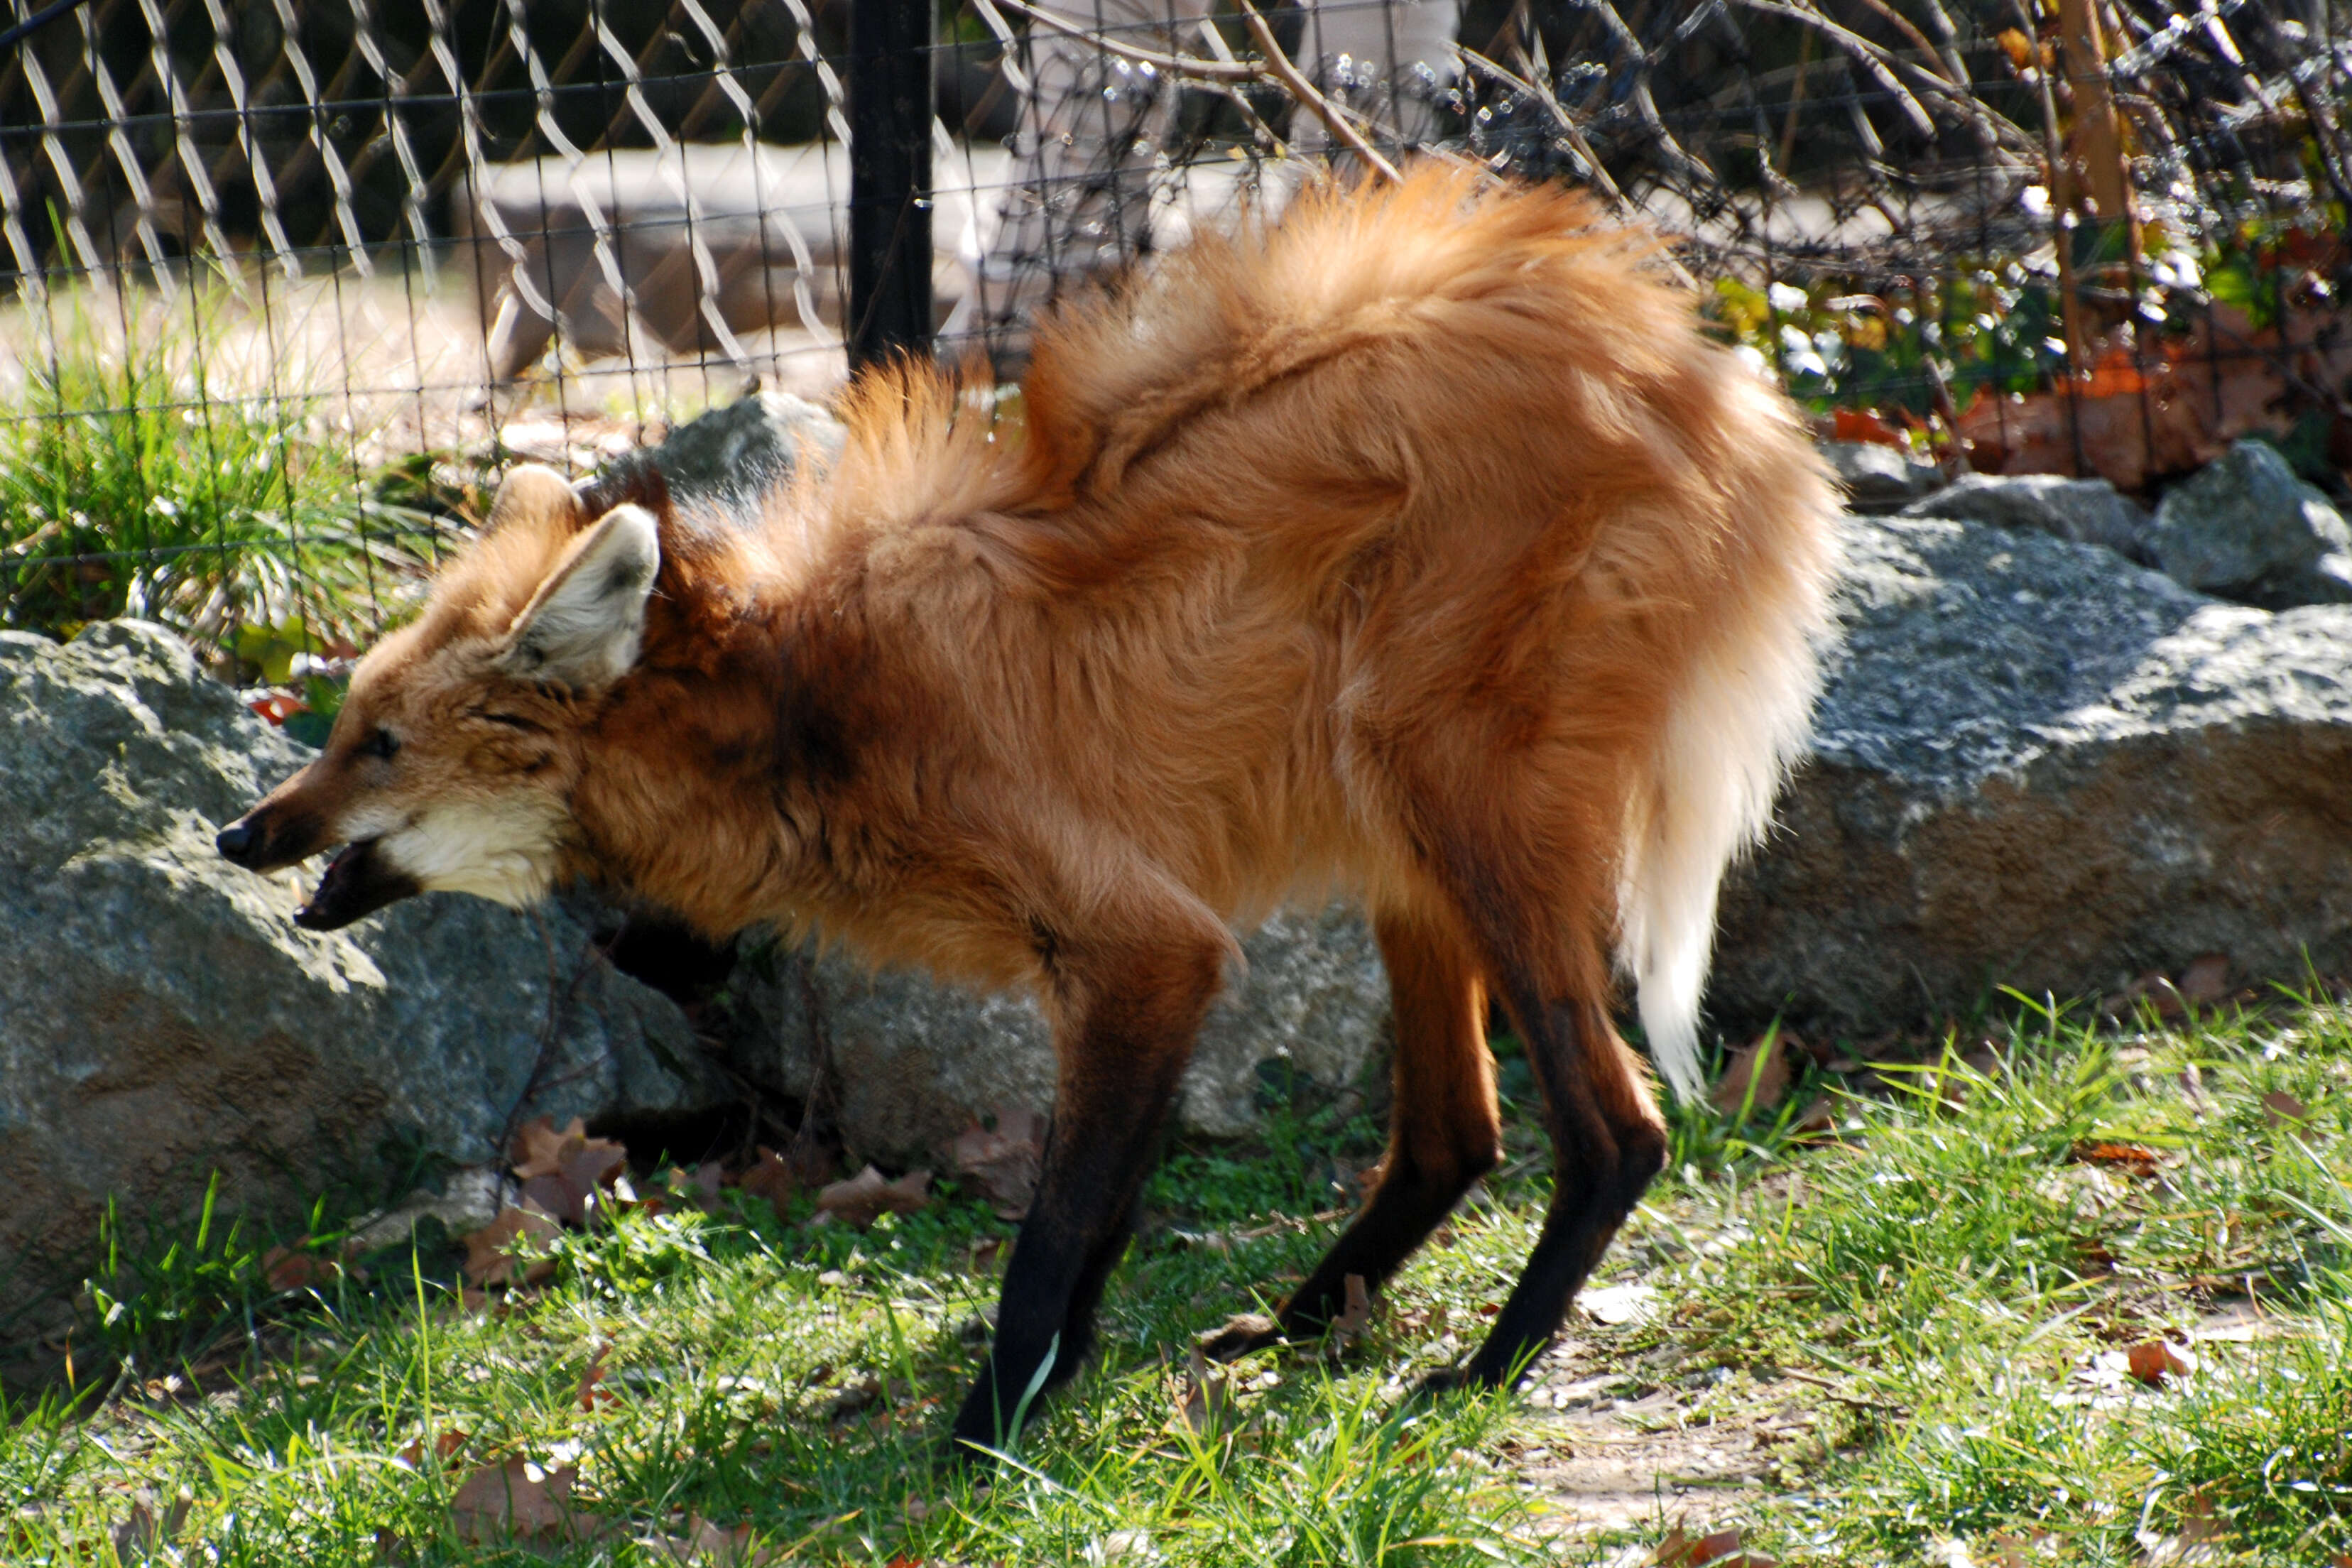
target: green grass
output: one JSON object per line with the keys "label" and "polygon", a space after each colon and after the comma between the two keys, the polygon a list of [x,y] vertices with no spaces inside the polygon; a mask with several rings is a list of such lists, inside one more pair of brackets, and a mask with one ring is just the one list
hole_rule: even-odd
{"label": "green grass", "polygon": [[67,636],[86,622],[131,614],[166,623],[201,647],[281,681],[287,654],[344,647],[367,640],[414,588],[437,526],[429,512],[403,503],[404,475],[359,473],[349,454],[357,433],[331,429],[324,400],[300,386],[275,386],[268,395],[225,395],[208,383],[203,353],[236,308],[225,288],[200,282],[184,288],[177,307],[134,300],[123,309],[73,294],[50,302],[47,342],[26,355],[20,402],[0,408],[0,626]]}
{"label": "green grass", "polygon": [[[653,1542],[708,1521],[794,1562],[862,1563],[1473,1564],[1607,1561],[1625,1542],[1554,1542],[1551,1500],[1521,1475],[1525,1455],[1561,1439],[1552,1414],[1528,1396],[1409,1406],[1404,1385],[1468,1337],[1507,1287],[1541,1213],[1535,1143],[1517,1117],[1511,1165],[1404,1274],[1360,1342],[1252,1357],[1234,1371],[1230,1407],[1196,1429],[1181,1416],[1188,1338],[1296,1277],[1328,1238],[1345,1182],[1375,1152],[1368,1121],[1281,1111],[1258,1151],[1181,1145],[1153,1184],[1144,1232],[1107,1300],[1101,1364],[1030,1422],[1015,1463],[984,1486],[934,1465],[1011,1228],[962,1195],[859,1233],[729,1199],[720,1213],[639,1214],[561,1243],[549,1283],[507,1299],[460,1298],[446,1245],[379,1254],[367,1277],[273,1296],[255,1286],[256,1242],[183,1237],[180,1268],[122,1271],[121,1313],[154,1327],[86,1349],[80,1384],[7,1411],[0,1496],[22,1500],[0,1560],[107,1563],[134,1505],[179,1522],[160,1547],[127,1533],[128,1561],[337,1563],[668,1561]],[[2027,1010],[1986,1067],[1937,1060],[1841,1101],[1835,1131],[1808,1139],[1778,1110],[1732,1127],[1708,1110],[1676,1113],[1676,1162],[1604,1263],[1602,1282],[1657,1286],[1659,1313],[1613,1329],[1580,1322],[1577,1374],[1615,1373],[1627,1398],[1667,1392],[1664,1421],[1698,1432],[1793,1404],[1805,1428],[1766,1486],[1737,1502],[1748,1540],[1790,1563],[1992,1563],[2140,1564],[2189,1519],[2221,1538],[2219,1561],[2312,1568],[2352,1546],[2352,1019],[2333,1006],[2288,1004],[2184,1030],[2097,1031]],[[466,1476],[514,1454],[577,1471],[576,1521],[594,1541],[470,1541],[449,1506]],[[2217,1326],[2188,1375],[2145,1387],[2119,1370],[2130,1345]],[[197,1352],[172,1324],[202,1315],[171,1289],[242,1301]],[[403,1461],[404,1448],[462,1431],[451,1467]],[[2084,1158],[2100,1143],[2149,1150],[2155,1164]],[[223,1353],[168,1383],[158,1356]],[[600,1354],[606,1400],[583,1409],[581,1380]],[[1671,1499],[1632,1539],[1654,1540],[1677,1508]],[[227,1276],[184,1282],[208,1258]]]}

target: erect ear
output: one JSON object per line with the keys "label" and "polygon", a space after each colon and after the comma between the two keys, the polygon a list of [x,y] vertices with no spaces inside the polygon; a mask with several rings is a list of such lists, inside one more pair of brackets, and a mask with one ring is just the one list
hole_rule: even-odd
{"label": "erect ear", "polygon": [[485,534],[518,525],[537,527],[556,537],[567,537],[586,521],[585,511],[570,484],[556,470],[540,464],[521,464],[510,469],[501,482],[481,532]]}
{"label": "erect ear", "polygon": [[627,505],[613,510],[567,545],[544,581],[514,620],[498,663],[505,673],[520,679],[551,681],[591,690],[617,679],[634,667],[638,655],[645,613],[661,559],[655,516],[641,507]]}

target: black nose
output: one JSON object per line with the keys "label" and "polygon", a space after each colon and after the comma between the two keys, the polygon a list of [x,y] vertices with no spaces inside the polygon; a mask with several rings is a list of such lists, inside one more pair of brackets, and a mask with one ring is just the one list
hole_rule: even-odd
{"label": "black nose", "polygon": [[256,836],[250,828],[240,823],[232,825],[219,832],[215,839],[216,847],[223,856],[234,862],[242,862],[254,846]]}

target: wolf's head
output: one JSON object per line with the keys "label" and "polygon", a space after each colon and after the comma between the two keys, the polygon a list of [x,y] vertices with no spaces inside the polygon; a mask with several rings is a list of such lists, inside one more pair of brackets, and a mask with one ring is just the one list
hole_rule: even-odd
{"label": "wolf's head", "polygon": [[594,519],[553,470],[529,465],[509,473],[480,539],[436,581],[424,615],[362,658],[323,752],[218,836],[220,852],[244,868],[268,872],[339,846],[315,893],[295,918],[310,930],[336,930],[394,900],[424,890],[458,890],[520,906],[545,893],[572,844],[568,796],[581,772],[583,737],[612,687],[637,663],[646,610],[661,560],[656,519],[640,505],[621,505]]}

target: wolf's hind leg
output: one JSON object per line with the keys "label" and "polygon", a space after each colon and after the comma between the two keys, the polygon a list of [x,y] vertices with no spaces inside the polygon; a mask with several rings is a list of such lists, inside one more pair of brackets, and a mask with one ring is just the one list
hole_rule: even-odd
{"label": "wolf's hind leg", "polygon": [[1664,1124],[1633,1055],[1615,1033],[1600,984],[1573,977],[1597,973],[1597,957],[1560,965],[1556,958],[1583,935],[1560,932],[1540,899],[1496,894],[1511,884],[1499,877],[1472,906],[1480,911],[1501,997],[1516,1021],[1544,1102],[1546,1126],[1554,1148],[1555,1187],[1544,1224],[1526,1267],[1482,1345],[1464,1367],[1429,1379],[1433,1389],[1465,1384],[1497,1387],[1516,1379],[1555,1336],[1569,1303],[1664,1163],[1667,1148]]}
{"label": "wolf's hind leg", "polygon": [[1389,912],[1373,921],[1390,978],[1396,1037],[1390,1140],[1376,1185],[1362,1210],[1306,1282],[1286,1300],[1276,1320],[1241,1316],[1202,1342],[1210,1356],[1229,1360],[1277,1340],[1318,1334],[1346,1305],[1347,1279],[1358,1276],[1366,1289],[1375,1289],[1412,1254],[1474,1183],[1496,1164],[1501,1135],[1491,1060],[1485,1045],[1483,992],[1470,951],[1450,931],[1424,916]]}

